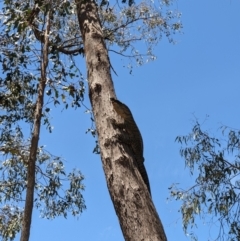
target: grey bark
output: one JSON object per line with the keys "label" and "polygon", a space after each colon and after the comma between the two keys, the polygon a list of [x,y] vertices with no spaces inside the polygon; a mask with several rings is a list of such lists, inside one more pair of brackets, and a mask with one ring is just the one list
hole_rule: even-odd
{"label": "grey bark", "polygon": [[167,239],[164,230],[149,193],[138,170],[134,165],[134,159],[133,154],[130,149],[126,144],[120,142],[118,136],[122,134],[116,129],[114,129],[111,123],[111,118],[121,123],[121,120],[113,110],[110,97],[116,98],[110,71],[110,64],[106,47],[104,40],[100,21],[97,12],[97,7],[93,0],[76,0],[77,12],[81,34],[84,44],[84,49],[88,73],[89,95],[95,120],[102,161],[106,179],[111,198],[120,223],[123,234],[126,241],[138,241],[142,240],[147,241],[166,241]]}
{"label": "grey bark", "polygon": [[44,38],[44,45],[42,50],[41,63],[41,79],[39,83],[38,95],[36,103],[36,108],[34,117],[34,121],[33,130],[30,146],[30,152],[28,161],[27,174],[27,183],[26,196],[24,212],[22,223],[22,227],[20,241],[28,241],[30,236],[30,232],[32,216],[34,197],[35,175],[35,171],[38,145],[40,134],[41,121],[43,104],[44,104],[44,92],[46,84],[46,71],[48,64],[48,49],[50,25],[50,19],[48,15],[47,25]]}

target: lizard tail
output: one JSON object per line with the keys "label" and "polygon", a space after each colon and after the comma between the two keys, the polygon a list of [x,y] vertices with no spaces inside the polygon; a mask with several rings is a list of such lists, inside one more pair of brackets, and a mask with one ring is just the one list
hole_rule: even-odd
{"label": "lizard tail", "polygon": [[144,182],[147,187],[150,194],[151,197],[151,192],[150,185],[146,169],[143,162],[138,162],[138,169],[141,175]]}

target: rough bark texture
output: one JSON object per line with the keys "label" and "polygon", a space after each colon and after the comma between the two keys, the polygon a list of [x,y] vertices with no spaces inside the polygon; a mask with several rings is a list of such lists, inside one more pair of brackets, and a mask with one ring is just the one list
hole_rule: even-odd
{"label": "rough bark texture", "polygon": [[97,7],[94,2],[90,0],[86,1],[76,0],[78,18],[81,32],[84,44],[84,48],[88,72],[89,94],[97,129],[99,145],[101,152],[101,157],[108,187],[114,207],[118,217],[124,237],[126,241],[166,241],[167,239],[162,225],[146,186],[134,162],[134,157],[133,153],[128,145],[120,141],[123,134],[118,129],[114,129],[111,119],[121,123],[121,119],[116,113],[110,100],[110,97],[116,98],[110,71],[110,65],[107,50],[103,38],[100,21],[97,12]]}
{"label": "rough bark texture", "polygon": [[22,228],[20,241],[29,241],[30,233],[32,214],[34,198],[35,176],[35,166],[37,154],[38,145],[40,133],[42,110],[44,102],[44,93],[46,82],[46,71],[48,64],[48,44],[50,25],[50,20],[48,16],[47,30],[46,28],[44,39],[45,43],[42,50],[41,73],[41,80],[39,83],[38,95],[36,103],[36,107],[34,119],[34,124],[32,136],[30,146],[30,151],[28,163],[27,176],[27,183],[26,196],[24,212],[22,223]]}

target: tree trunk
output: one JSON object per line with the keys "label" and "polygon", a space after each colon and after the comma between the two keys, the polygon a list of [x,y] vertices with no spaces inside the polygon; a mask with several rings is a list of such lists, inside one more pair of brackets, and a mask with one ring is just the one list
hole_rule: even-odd
{"label": "tree trunk", "polygon": [[50,20],[49,13],[47,18],[46,29],[44,39],[44,45],[42,49],[41,64],[41,79],[39,83],[38,91],[38,95],[36,103],[36,108],[34,118],[34,123],[32,136],[30,146],[30,151],[28,163],[27,174],[27,183],[26,196],[24,212],[22,223],[22,228],[20,241],[28,241],[30,236],[30,232],[31,224],[32,214],[34,199],[35,175],[35,166],[37,155],[38,144],[40,135],[41,120],[42,116],[42,110],[44,102],[44,92],[46,84],[46,71],[48,64],[49,33],[50,29]]}
{"label": "tree trunk", "polygon": [[121,121],[114,110],[109,97],[115,98],[115,94],[112,80],[110,72],[110,64],[108,54],[104,40],[101,25],[97,11],[97,7],[93,0],[76,0],[77,8],[77,12],[79,23],[84,45],[84,49],[88,73],[89,95],[95,120],[102,161],[108,187],[113,204],[119,220],[124,237],[126,241],[138,241],[142,240],[147,241],[166,241],[167,239],[164,230],[149,193],[138,170],[135,166],[134,161],[134,157],[129,147],[120,141],[118,137],[120,133],[118,129],[114,129],[111,120],[114,119],[119,122]]}

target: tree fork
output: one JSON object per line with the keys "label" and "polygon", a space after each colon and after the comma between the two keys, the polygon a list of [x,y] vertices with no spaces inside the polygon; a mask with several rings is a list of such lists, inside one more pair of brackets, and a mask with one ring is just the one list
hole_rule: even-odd
{"label": "tree fork", "polygon": [[96,3],[92,0],[75,0],[76,2],[78,19],[84,46],[86,62],[88,72],[89,94],[97,130],[102,162],[108,187],[113,204],[118,217],[123,234],[126,241],[137,241],[141,240],[148,241],[167,241],[164,230],[149,193],[138,170],[134,165],[134,157],[129,147],[125,144],[121,143],[117,137],[120,134],[118,130],[114,129],[110,120],[113,119],[120,121],[114,110],[109,97],[116,98],[110,71],[110,64],[108,54],[104,40],[101,25],[98,14]]}

